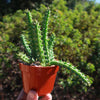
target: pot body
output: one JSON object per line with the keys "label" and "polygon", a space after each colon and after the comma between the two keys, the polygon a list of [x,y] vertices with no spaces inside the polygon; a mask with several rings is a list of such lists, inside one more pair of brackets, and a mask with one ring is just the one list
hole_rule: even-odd
{"label": "pot body", "polygon": [[53,89],[57,73],[59,69],[59,66],[55,66],[43,67],[38,66],[40,67],[26,65],[22,64],[24,63],[19,63],[20,68],[22,75],[23,84],[24,92],[28,93],[31,89],[35,90],[38,94],[40,96],[46,95],[47,93],[51,93],[51,92]]}

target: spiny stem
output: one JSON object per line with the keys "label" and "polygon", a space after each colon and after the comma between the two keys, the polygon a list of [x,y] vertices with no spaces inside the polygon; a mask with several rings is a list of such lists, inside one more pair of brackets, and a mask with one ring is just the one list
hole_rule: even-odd
{"label": "spiny stem", "polygon": [[25,13],[27,14],[28,23],[31,24],[33,23],[32,16],[29,10]]}
{"label": "spiny stem", "polygon": [[53,60],[55,61],[51,61],[50,64],[52,65],[56,65],[60,66],[65,67],[72,71],[76,74],[85,82],[90,86],[91,84],[88,78],[81,72],[79,71],[81,70],[79,70],[75,67],[69,63],[63,62],[64,61],[59,61]]}
{"label": "spiny stem", "polygon": [[30,63],[30,60],[28,56],[25,56],[27,55],[22,52],[21,52],[17,54],[18,58],[19,56],[21,60],[27,63]]}
{"label": "spiny stem", "polygon": [[22,33],[21,37],[23,45],[29,57],[30,55],[31,57],[31,50],[27,42],[27,40],[26,40],[24,35]]}
{"label": "spiny stem", "polygon": [[43,38],[42,36],[44,46],[45,54],[46,62],[49,63],[50,61],[49,56],[48,43],[48,35],[47,37],[48,33],[48,21],[50,14],[50,10],[48,9],[45,14],[42,27],[42,34]]}
{"label": "spiny stem", "polygon": [[36,47],[37,49],[35,39],[36,39],[35,36],[36,32],[35,34],[35,26],[33,26],[33,22],[31,13],[30,12],[29,10],[26,14],[27,14],[28,23],[28,27],[29,33],[28,32],[29,36],[30,43],[31,53],[32,51],[31,56],[36,60],[37,59],[36,56],[37,56],[36,53]]}
{"label": "spiny stem", "polygon": [[[35,23],[36,27],[35,25],[36,29],[36,33],[37,37],[36,35],[37,39],[37,48],[38,48],[36,52],[37,52],[37,57],[43,66],[45,66],[45,58],[44,53],[43,46],[41,38],[41,33],[39,24],[36,20],[36,25]],[[39,56],[38,57],[38,55],[39,55]]]}
{"label": "spiny stem", "polygon": [[50,39],[48,42],[49,54],[50,61],[52,61],[54,58],[53,46],[54,46],[55,34],[53,34],[55,33],[51,34]]}

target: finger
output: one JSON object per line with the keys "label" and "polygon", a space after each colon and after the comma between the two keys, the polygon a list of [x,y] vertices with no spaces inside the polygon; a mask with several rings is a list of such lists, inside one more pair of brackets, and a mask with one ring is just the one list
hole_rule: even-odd
{"label": "finger", "polygon": [[27,99],[25,100],[38,100],[38,95],[35,91],[31,90],[31,92],[30,90],[27,96]]}
{"label": "finger", "polygon": [[18,100],[25,100],[26,96],[26,94],[23,89],[22,89],[17,99]]}
{"label": "finger", "polygon": [[45,95],[43,98],[39,99],[41,100],[52,100],[52,95],[50,94]]}

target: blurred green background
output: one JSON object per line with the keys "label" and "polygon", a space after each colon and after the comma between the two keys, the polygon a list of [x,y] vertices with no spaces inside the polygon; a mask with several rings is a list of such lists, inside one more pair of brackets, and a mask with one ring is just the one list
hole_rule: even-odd
{"label": "blurred green background", "polygon": [[30,9],[31,12],[33,17],[33,20],[37,19],[40,23],[41,24],[44,13],[48,6],[51,10],[51,15],[49,23],[49,33],[50,35],[53,31],[55,33],[57,37],[56,38],[54,50],[56,59],[58,59],[72,63],[74,65],[83,72],[91,79],[93,80],[93,83],[91,87],[87,87],[76,75],[65,68],[60,68],[60,70],[57,77],[54,89],[52,93],[53,97],[53,100],[100,100],[100,95],[99,97],[100,91],[100,4],[95,2],[95,0],[48,0],[0,0],[0,80],[2,80],[3,93],[5,98],[4,100],[15,100],[17,97],[19,93],[22,88],[21,74],[19,69],[18,62],[16,55],[18,51],[23,50],[23,47],[20,40],[20,35],[23,33],[27,33],[27,27],[25,13],[26,9]]}

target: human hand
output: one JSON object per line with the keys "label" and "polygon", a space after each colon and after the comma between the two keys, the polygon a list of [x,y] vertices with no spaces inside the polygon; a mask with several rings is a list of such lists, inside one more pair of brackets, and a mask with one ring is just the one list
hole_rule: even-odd
{"label": "human hand", "polygon": [[[19,95],[17,99],[18,100],[38,100],[38,95],[35,91],[32,90],[30,91],[29,92],[26,96],[26,94],[23,89],[22,90]],[[39,100],[52,100],[52,98],[51,94],[48,94],[46,95],[40,99]]]}

